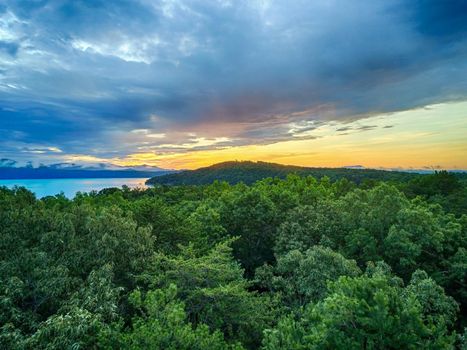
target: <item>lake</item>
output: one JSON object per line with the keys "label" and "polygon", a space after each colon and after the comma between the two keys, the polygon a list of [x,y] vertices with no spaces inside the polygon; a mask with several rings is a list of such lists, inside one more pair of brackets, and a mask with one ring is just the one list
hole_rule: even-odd
{"label": "lake", "polygon": [[0,186],[5,186],[9,188],[16,186],[20,186],[25,187],[36,194],[38,198],[50,195],[55,195],[63,192],[66,197],[73,198],[77,192],[89,192],[94,190],[97,191],[111,187],[121,187],[125,185],[131,188],[148,188],[145,184],[146,178],[89,178],[85,179],[29,179],[7,180],[0,180]]}

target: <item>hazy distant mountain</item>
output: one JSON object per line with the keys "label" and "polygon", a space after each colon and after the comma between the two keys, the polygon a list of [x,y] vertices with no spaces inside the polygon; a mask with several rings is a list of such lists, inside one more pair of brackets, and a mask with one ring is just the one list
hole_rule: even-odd
{"label": "hazy distant mountain", "polygon": [[33,167],[30,163],[25,166],[18,166],[17,162],[12,159],[0,159],[0,179],[40,179],[63,178],[136,178],[153,177],[175,172],[174,170],[168,170],[146,165],[133,167],[124,167],[105,163],[93,164],[59,163],[44,165],[42,164],[37,167]]}
{"label": "hazy distant mountain", "polygon": [[345,166],[342,168],[351,169],[365,169],[365,167],[361,165],[347,165],[349,166]]}
{"label": "hazy distant mountain", "polygon": [[192,185],[209,184],[216,180],[222,181],[226,181],[233,184],[240,182],[250,184],[262,179],[270,177],[284,178],[289,174],[297,174],[303,176],[312,176],[318,178],[326,176],[333,180],[344,178],[359,183],[365,180],[405,181],[420,175],[413,173],[399,171],[395,171],[371,169],[366,169],[361,166],[354,166],[343,168],[316,168],[293,166],[262,162],[255,162],[246,161],[242,162],[226,162],[195,170],[187,170],[176,173],[155,177],[148,180],[147,184],[176,185]]}
{"label": "hazy distant mountain", "polygon": [[5,158],[1,158],[0,161],[0,168],[5,167],[15,167],[17,163],[17,161],[11,159]]}

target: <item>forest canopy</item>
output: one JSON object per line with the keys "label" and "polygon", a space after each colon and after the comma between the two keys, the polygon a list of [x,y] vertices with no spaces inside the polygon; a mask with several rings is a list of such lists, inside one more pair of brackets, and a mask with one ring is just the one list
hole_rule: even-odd
{"label": "forest canopy", "polygon": [[80,193],[72,200],[59,195],[38,199],[25,188],[0,188],[0,348],[5,349],[288,349],[450,349],[467,347],[467,305],[467,188],[464,178],[445,172],[438,172],[431,175],[351,180],[345,177],[315,177],[297,174],[248,182],[236,181],[194,185],[158,186],[143,190],[113,188],[91,193]]}

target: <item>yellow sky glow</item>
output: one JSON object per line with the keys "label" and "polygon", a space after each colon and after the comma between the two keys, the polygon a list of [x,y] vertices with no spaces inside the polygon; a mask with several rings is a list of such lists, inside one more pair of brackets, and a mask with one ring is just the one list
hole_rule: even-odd
{"label": "yellow sky glow", "polygon": [[[361,165],[366,167],[405,168],[439,167],[449,169],[467,169],[467,101],[433,105],[422,108],[371,117],[351,122],[336,122],[326,123],[316,129],[309,131],[308,135],[318,137],[314,139],[284,141],[266,145],[235,146],[219,149],[160,154],[153,152],[132,153],[125,157],[105,160],[123,166],[133,166],[145,164],[174,169],[193,169],[228,160],[243,160],[264,161],[303,166],[338,167],[353,165]],[[358,130],[366,126],[374,127],[367,130]],[[347,131],[337,131],[343,128],[351,129]],[[224,139],[221,134],[218,139]],[[79,156],[75,155],[74,161]]]}

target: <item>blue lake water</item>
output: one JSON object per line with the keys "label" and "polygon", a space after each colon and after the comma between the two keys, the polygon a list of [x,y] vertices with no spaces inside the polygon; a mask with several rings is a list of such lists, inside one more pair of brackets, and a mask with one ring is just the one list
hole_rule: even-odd
{"label": "blue lake water", "polygon": [[111,187],[121,187],[125,185],[131,188],[148,188],[145,184],[146,178],[90,178],[86,179],[34,179],[4,180],[0,180],[0,186],[5,186],[9,188],[16,186],[25,187],[36,194],[36,197],[41,198],[45,196],[58,194],[63,192],[66,197],[73,198],[77,192],[89,192],[94,190],[97,191]]}

